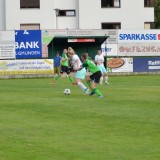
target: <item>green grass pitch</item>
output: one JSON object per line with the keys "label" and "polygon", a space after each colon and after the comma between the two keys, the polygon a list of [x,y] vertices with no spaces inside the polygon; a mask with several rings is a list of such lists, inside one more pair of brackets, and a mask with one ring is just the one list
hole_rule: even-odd
{"label": "green grass pitch", "polygon": [[[51,78],[27,79],[16,79],[0,80],[0,160],[159,160],[160,158],[160,76],[148,76],[117,76],[109,77],[109,86],[101,85],[97,86],[104,95],[105,99],[98,99],[95,95],[91,96],[83,95],[82,91],[76,86],[72,86],[67,78],[62,78],[57,81],[53,88],[51,82]],[[71,91],[71,95],[64,95],[63,90],[68,87]]]}

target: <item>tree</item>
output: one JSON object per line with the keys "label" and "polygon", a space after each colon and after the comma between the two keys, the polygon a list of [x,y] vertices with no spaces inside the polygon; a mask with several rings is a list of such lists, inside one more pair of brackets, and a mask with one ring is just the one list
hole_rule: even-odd
{"label": "tree", "polygon": [[154,18],[155,20],[154,19],[155,23],[155,29],[160,29],[160,0],[155,0],[154,7]]}

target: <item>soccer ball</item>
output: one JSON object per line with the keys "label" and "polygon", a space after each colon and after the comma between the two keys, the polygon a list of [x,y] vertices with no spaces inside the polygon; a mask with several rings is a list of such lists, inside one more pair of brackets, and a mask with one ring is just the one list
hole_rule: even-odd
{"label": "soccer ball", "polygon": [[65,89],[64,92],[65,95],[70,95],[71,93],[70,89]]}

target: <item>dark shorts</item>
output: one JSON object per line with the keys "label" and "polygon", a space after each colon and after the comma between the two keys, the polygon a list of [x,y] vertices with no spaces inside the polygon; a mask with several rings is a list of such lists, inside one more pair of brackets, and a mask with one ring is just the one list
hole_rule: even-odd
{"label": "dark shorts", "polygon": [[99,83],[99,81],[102,75],[101,71],[97,71],[97,72],[91,75],[90,77],[93,82],[98,83]]}
{"label": "dark shorts", "polygon": [[70,71],[68,67],[66,66],[61,66],[61,70],[60,73],[63,74],[63,72],[67,72],[65,73],[70,74]]}

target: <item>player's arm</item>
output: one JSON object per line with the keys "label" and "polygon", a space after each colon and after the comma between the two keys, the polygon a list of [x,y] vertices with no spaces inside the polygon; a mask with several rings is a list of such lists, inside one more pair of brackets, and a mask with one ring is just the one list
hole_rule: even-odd
{"label": "player's arm", "polygon": [[95,64],[98,64],[98,60],[96,55],[94,60]]}
{"label": "player's arm", "polygon": [[68,60],[68,58],[61,58],[61,60],[62,62]]}
{"label": "player's arm", "polygon": [[87,68],[88,67],[88,63],[87,62],[83,62],[82,65],[78,70],[79,71],[84,68]]}
{"label": "player's arm", "polygon": [[103,58],[101,61],[103,64],[104,62],[104,55]]}

